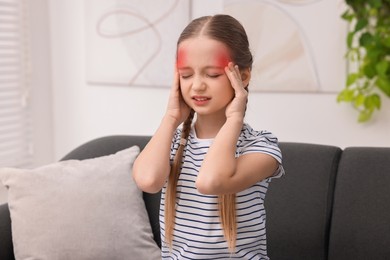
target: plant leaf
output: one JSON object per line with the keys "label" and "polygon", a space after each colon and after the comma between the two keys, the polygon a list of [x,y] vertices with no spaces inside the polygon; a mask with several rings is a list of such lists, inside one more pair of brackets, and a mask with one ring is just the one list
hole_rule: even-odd
{"label": "plant leaf", "polygon": [[377,73],[376,72],[375,64],[369,63],[368,63],[364,65],[363,70],[364,74],[367,78],[371,79],[376,76]]}
{"label": "plant leaf", "polygon": [[365,100],[364,105],[365,109],[373,110],[381,108],[380,107],[380,96],[377,94],[372,94],[368,96],[367,96]]}
{"label": "plant leaf", "polygon": [[381,107],[381,99],[379,95],[375,93],[375,94],[370,95],[369,98],[371,101],[374,107],[379,110]]}
{"label": "plant leaf", "polygon": [[372,0],[368,1],[372,7],[376,8],[380,8],[382,5],[382,1],[380,0]]}
{"label": "plant leaf", "polygon": [[358,74],[356,73],[352,73],[350,74],[349,74],[347,78],[346,85],[348,87],[355,83],[358,77]]}
{"label": "plant leaf", "polygon": [[382,77],[378,77],[378,79],[376,81],[376,86],[380,87],[378,88],[381,89],[389,98],[390,96],[390,80],[387,78]]}
{"label": "plant leaf", "polygon": [[373,41],[373,36],[368,32],[364,32],[366,33],[363,33],[360,37],[359,41],[360,45],[365,46],[369,46]]}
{"label": "plant leaf", "polygon": [[379,91],[385,93],[386,96],[390,98],[390,0],[344,0],[348,7],[340,17],[353,26],[346,36],[346,41],[347,49],[345,59],[357,66],[349,71],[344,89],[340,91],[337,97],[338,102],[344,101],[352,104],[355,109],[359,112],[358,121],[365,122],[370,119],[375,111],[381,109],[381,96]]}
{"label": "plant leaf", "polygon": [[347,102],[351,102],[353,100],[354,94],[354,90],[346,88],[344,89],[338,94],[337,98],[337,102],[341,102],[342,101]]}
{"label": "plant leaf", "polygon": [[354,31],[357,32],[359,31],[368,25],[368,20],[365,18],[361,18],[360,20],[359,18],[356,24],[355,29]]}
{"label": "plant leaf", "polygon": [[376,64],[375,69],[376,67],[376,72],[377,72],[379,76],[386,77],[386,72],[389,67],[389,62],[385,60],[384,60],[380,61],[380,62]]}
{"label": "plant leaf", "polygon": [[362,123],[367,121],[371,118],[373,111],[371,110],[362,110],[359,114],[358,118],[358,122]]}
{"label": "plant leaf", "polygon": [[366,96],[361,93],[359,93],[354,99],[354,103],[355,107],[359,107],[363,105],[365,102]]}
{"label": "plant leaf", "polygon": [[355,16],[353,12],[351,13],[349,9],[347,10],[343,13],[341,17],[343,18],[341,19],[347,20],[345,21],[351,22]]}
{"label": "plant leaf", "polygon": [[352,47],[354,34],[356,33],[354,31],[350,31],[349,33],[348,31],[347,38],[347,46],[350,50]]}
{"label": "plant leaf", "polygon": [[389,37],[385,37],[383,40],[383,44],[387,47],[390,48],[390,36],[387,36]]}

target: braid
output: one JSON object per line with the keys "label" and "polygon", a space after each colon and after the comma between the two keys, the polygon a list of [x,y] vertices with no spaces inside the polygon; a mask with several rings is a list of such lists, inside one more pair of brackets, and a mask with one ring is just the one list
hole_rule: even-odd
{"label": "braid", "polygon": [[[236,244],[237,235],[237,231],[236,200],[236,194],[223,194],[218,196],[219,213],[220,219],[224,234],[226,240],[230,251],[233,252],[235,248]],[[247,85],[244,89],[248,92],[250,91]],[[247,103],[244,111],[246,112],[247,108]],[[248,100],[245,102],[248,103]]]}
{"label": "braid", "polygon": [[167,243],[171,246],[172,245],[174,225],[175,225],[175,206],[176,202],[177,182],[180,174],[184,149],[186,142],[182,142],[187,140],[191,129],[192,122],[195,112],[191,110],[190,114],[183,124],[182,128],[181,137],[180,143],[172,164],[170,174],[168,180],[168,185],[166,190],[165,205],[165,235]]}
{"label": "braid", "polygon": [[224,234],[224,236],[227,242],[228,246],[230,252],[234,252],[235,246],[236,246],[237,232],[236,199],[236,194],[223,194],[218,196],[219,213],[220,219]]}

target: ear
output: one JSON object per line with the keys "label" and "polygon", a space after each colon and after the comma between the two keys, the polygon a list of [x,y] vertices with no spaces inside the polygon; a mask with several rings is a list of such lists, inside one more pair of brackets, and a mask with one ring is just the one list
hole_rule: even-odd
{"label": "ear", "polygon": [[249,84],[249,82],[251,78],[251,72],[250,68],[245,68],[247,69],[244,69],[240,71],[241,77],[242,80],[245,87],[247,87]]}

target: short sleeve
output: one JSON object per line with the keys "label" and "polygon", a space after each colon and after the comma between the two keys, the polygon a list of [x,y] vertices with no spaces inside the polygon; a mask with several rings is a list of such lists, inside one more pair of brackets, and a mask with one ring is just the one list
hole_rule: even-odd
{"label": "short sleeve", "polygon": [[270,132],[265,130],[261,131],[256,131],[251,128],[247,125],[244,125],[242,133],[239,139],[237,152],[237,156],[239,156],[255,152],[267,154],[271,156],[276,159],[279,164],[278,168],[275,172],[270,178],[278,178],[284,175],[284,170],[282,164],[282,154],[280,149],[278,145],[278,141],[277,137]]}

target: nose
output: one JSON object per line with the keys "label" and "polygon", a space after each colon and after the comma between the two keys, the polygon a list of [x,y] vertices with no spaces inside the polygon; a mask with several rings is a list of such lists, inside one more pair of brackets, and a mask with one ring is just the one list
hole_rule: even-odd
{"label": "nose", "polygon": [[206,89],[206,85],[202,78],[203,77],[198,76],[196,76],[193,78],[192,87],[193,90],[198,92],[203,91]]}

